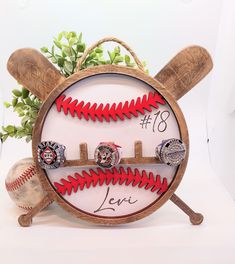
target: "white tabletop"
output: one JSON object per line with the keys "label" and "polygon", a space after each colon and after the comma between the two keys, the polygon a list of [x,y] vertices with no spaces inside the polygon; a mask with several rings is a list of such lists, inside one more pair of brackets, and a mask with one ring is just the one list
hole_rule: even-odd
{"label": "white tabletop", "polygon": [[225,189],[222,184],[214,175],[209,166],[198,166],[192,165],[190,160],[186,175],[176,193],[195,210],[202,213],[206,220],[199,226],[191,225],[186,215],[170,201],[152,215],[134,223],[112,227],[104,227],[86,223],[69,215],[62,209],[58,205],[54,204],[34,218],[32,227],[23,228],[18,225],[17,217],[24,212],[15,207],[4,188],[4,174],[7,170],[2,159],[1,164],[1,175],[0,238],[0,247],[2,263],[51,263],[62,263],[75,260],[79,263],[141,263],[148,261],[171,263],[235,263],[235,203]]}

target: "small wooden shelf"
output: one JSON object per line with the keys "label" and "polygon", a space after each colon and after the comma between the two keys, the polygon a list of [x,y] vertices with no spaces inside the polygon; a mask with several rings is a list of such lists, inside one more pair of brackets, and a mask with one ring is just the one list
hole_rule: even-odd
{"label": "small wooden shelf", "polygon": [[[154,157],[143,157],[142,154],[142,142],[140,141],[136,141],[134,145],[134,151],[135,155],[134,157],[122,158],[119,164],[145,164],[160,164],[162,163],[158,158]],[[88,159],[88,153],[87,144],[82,142],[79,146],[80,152],[80,159],[74,160],[66,160],[63,165],[63,167],[83,166],[88,166],[97,165],[97,164],[94,159]]]}

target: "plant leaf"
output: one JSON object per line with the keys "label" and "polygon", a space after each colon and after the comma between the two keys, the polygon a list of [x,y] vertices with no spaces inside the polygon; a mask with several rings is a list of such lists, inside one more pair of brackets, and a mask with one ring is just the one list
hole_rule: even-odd
{"label": "plant leaf", "polygon": [[21,97],[22,96],[22,92],[20,90],[16,89],[14,89],[13,91],[12,89],[12,93],[17,97]]}
{"label": "plant leaf", "polygon": [[4,102],[4,106],[7,108],[8,108],[12,105],[10,103],[6,102]]}
{"label": "plant leaf", "polygon": [[15,126],[11,125],[9,125],[5,128],[8,133],[11,133],[15,131]]}
{"label": "plant leaf", "polygon": [[5,142],[8,137],[8,135],[6,134],[1,137],[2,142]]}
{"label": "plant leaf", "polygon": [[25,126],[27,122],[30,118],[29,116],[25,116],[21,121],[21,125],[24,127]]}
{"label": "plant leaf", "polygon": [[29,93],[29,91],[27,89],[23,87],[22,90],[22,98],[24,99],[28,97]]}
{"label": "plant leaf", "polygon": [[63,35],[64,32],[60,32],[58,35],[57,40],[60,41],[62,39]]}
{"label": "plant leaf", "polygon": [[103,52],[102,48],[98,47],[95,49],[96,54],[97,53],[103,53]]}
{"label": "plant leaf", "polygon": [[70,73],[72,72],[73,68],[72,63],[68,61],[65,61],[64,66],[65,70]]}
{"label": "plant leaf", "polygon": [[121,56],[116,56],[114,60],[115,65],[116,64],[120,63],[124,61],[124,58]]}
{"label": "plant leaf", "polygon": [[51,59],[52,63],[55,63],[53,64],[57,63],[57,61],[55,57],[52,57]]}
{"label": "plant leaf", "polygon": [[120,47],[118,46],[117,45],[114,49],[114,53],[117,55],[121,54],[120,53]]}
{"label": "plant leaf", "polygon": [[54,44],[60,49],[62,49],[62,45],[58,40],[54,39]]}
{"label": "plant leaf", "polygon": [[12,106],[15,107],[18,101],[18,98],[14,97],[12,100]]}
{"label": "plant leaf", "polygon": [[73,37],[75,38],[71,38],[69,41],[69,45],[70,47],[74,45],[77,41],[77,38]]}
{"label": "plant leaf", "polygon": [[67,47],[66,47],[62,49],[63,53],[67,56],[71,56],[72,54],[71,48]]}
{"label": "plant leaf", "polygon": [[108,51],[108,54],[110,59],[110,63],[112,63],[114,59],[115,55],[115,53],[113,52]]}
{"label": "plant leaf", "polygon": [[78,37],[78,42],[81,42],[82,40],[82,32],[81,32]]}
{"label": "plant leaf", "polygon": [[128,64],[130,63],[130,56],[126,55],[125,56],[125,63]]}
{"label": "plant leaf", "polygon": [[65,59],[61,57],[59,59],[58,57],[57,63],[59,67],[63,67]]}
{"label": "plant leaf", "polygon": [[40,49],[43,53],[47,53],[48,52],[48,48],[47,47],[43,47]]}
{"label": "plant leaf", "polygon": [[85,43],[79,43],[76,48],[77,50],[77,52],[84,52],[86,47]]}

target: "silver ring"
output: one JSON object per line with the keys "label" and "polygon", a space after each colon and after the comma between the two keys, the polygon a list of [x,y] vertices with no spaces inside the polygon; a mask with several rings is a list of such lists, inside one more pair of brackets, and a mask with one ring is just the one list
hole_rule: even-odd
{"label": "silver ring", "polygon": [[94,157],[95,161],[97,164],[99,166],[103,168],[111,168],[119,164],[121,159],[121,153],[122,155],[121,149],[123,149],[119,146],[111,142],[101,142],[97,147],[95,150]]}
{"label": "silver ring", "polygon": [[184,159],[186,155],[186,147],[182,140],[174,138],[170,138],[172,139],[169,139],[162,141],[162,143],[157,146],[155,151],[156,155],[157,159],[158,158],[164,163],[170,166],[177,166],[181,164]]}
{"label": "silver ring", "polygon": [[38,145],[37,153],[38,155],[38,161],[41,168],[46,169],[55,169],[61,167],[65,161],[65,159],[64,152],[66,148],[65,146],[52,141],[44,141],[39,144]]}

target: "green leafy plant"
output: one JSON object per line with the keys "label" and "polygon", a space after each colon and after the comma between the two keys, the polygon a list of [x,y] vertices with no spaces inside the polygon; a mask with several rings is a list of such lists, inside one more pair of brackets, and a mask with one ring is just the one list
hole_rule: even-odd
{"label": "green leafy plant", "polygon": [[[5,102],[4,104],[6,108],[12,108],[14,112],[16,112],[21,119],[21,123],[19,126],[11,125],[3,126],[0,135],[1,142],[4,142],[8,137],[17,138],[25,138],[27,143],[31,141],[33,128],[38,112],[42,103],[39,99],[32,94],[24,87],[20,86],[19,88],[12,91],[12,95],[13,97],[11,103]],[[68,77],[73,74],[76,70],[77,61],[81,58],[86,48],[86,44],[82,41],[82,33],[78,34],[72,31],[68,32],[63,30],[53,41],[52,48],[42,47],[41,52],[56,66],[65,77]],[[131,59],[129,55],[125,54],[126,55],[121,54],[121,49],[118,45],[111,51],[108,50],[105,54],[103,47],[99,46],[92,51],[81,65],[81,69],[83,69],[99,65],[112,64],[118,65],[123,64],[129,67],[135,67],[136,65]]]}
{"label": "green leafy plant", "polygon": [[14,89],[12,92],[13,98],[11,103],[7,102],[4,103],[5,107],[8,108],[12,107],[14,112],[16,112],[21,119],[21,123],[19,126],[11,125],[3,126],[2,128],[2,132],[0,132],[0,137],[3,143],[8,137],[20,138],[25,137],[27,142],[31,141],[32,135],[33,125],[34,125],[37,115],[41,105],[41,101],[29,92],[26,88],[22,87],[18,88],[20,89]]}

